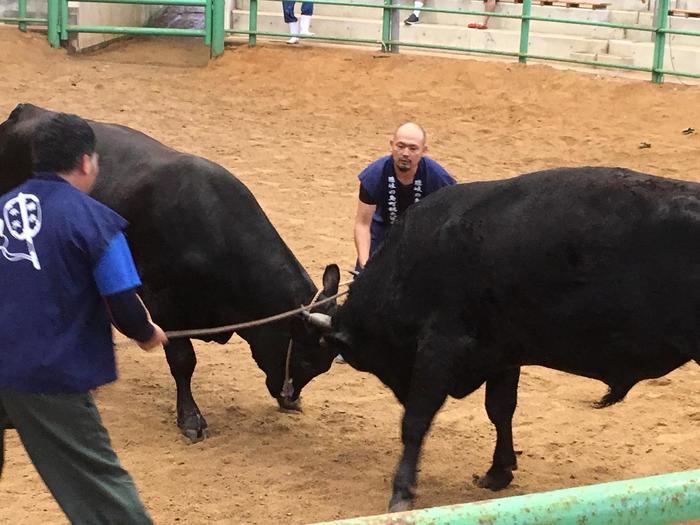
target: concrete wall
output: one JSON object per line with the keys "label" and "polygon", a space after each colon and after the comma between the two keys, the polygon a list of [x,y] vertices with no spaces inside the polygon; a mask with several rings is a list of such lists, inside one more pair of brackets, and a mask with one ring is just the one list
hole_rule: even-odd
{"label": "concrete wall", "polygon": [[[29,17],[36,18],[45,18],[47,15],[47,0],[27,0],[27,13]],[[13,17],[17,16],[18,12],[18,4],[17,0],[0,0],[0,16]]]}
{"label": "concrete wall", "polygon": [[[69,2],[69,8],[73,14],[71,18],[71,23],[77,20],[77,25],[88,26],[121,26],[125,27],[138,26],[145,26],[151,17],[163,8],[160,6],[155,6],[124,4],[112,4],[77,2]],[[71,37],[70,47],[77,51],[86,49],[120,37],[121,35],[85,33],[78,33]]]}

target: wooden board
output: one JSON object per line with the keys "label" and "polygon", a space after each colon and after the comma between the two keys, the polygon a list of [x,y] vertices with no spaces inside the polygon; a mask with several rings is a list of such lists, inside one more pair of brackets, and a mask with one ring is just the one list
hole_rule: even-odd
{"label": "wooden board", "polygon": [[[533,5],[580,8],[593,9],[606,9],[609,4],[602,2],[581,1],[571,0],[532,0]],[[514,3],[522,3],[524,0],[513,0]]]}
{"label": "wooden board", "polygon": [[700,18],[700,11],[687,10],[683,9],[670,9],[668,14],[671,16],[680,16],[685,17]]}

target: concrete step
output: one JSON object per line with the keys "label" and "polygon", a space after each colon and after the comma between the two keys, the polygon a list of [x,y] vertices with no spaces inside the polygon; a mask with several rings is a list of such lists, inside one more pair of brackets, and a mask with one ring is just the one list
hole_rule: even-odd
{"label": "concrete step", "polygon": [[[653,15],[650,13],[642,13],[622,11],[610,11],[610,21],[616,23],[635,24],[646,27],[653,27]],[[670,28],[675,29],[692,31],[700,33],[700,18],[690,18],[674,16],[668,18]],[[653,42],[655,33],[647,31],[624,30],[624,36],[622,39],[634,42]],[[669,39],[672,45],[700,46],[700,37],[680,35],[669,35]]]}
{"label": "concrete step", "polygon": [[[336,6],[320,4],[314,5],[314,15],[361,19],[381,20],[383,15],[383,9],[366,7],[342,6]],[[258,12],[277,12],[282,13],[282,6],[281,2],[269,0],[258,0]],[[241,11],[249,11],[249,0],[232,0],[233,9]],[[370,4],[383,5],[383,2],[378,0],[368,0],[361,3]],[[295,6],[295,14],[299,15],[301,7],[301,2],[297,2]]]}
{"label": "concrete step", "polygon": [[[666,47],[664,59],[664,68],[670,70],[676,70],[688,73],[700,74],[700,46],[687,46],[670,44],[672,45]],[[611,40],[609,44],[609,53],[615,55],[632,57],[633,61],[633,65],[643,67],[651,67],[653,62],[653,57],[654,47],[653,43],[633,42],[626,40]]]}
{"label": "concrete step", "polygon": [[[531,30],[536,32],[586,36],[597,38],[624,38],[623,30],[610,28],[595,28],[587,26],[536,21],[531,23]],[[533,6],[533,16],[590,21],[608,21],[609,13],[605,10],[598,10],[544,6]],[[319,5],[314,8],[314,16],[327,16],[350,19],[382,20],[382,10],[364,7],[338,6]],[[424,12],[421,16],[421,24],[453,25],[464,28],[469,22],[482,22],[482,16]],[[484,11],[483,3],[479,0],[445,0],[443,8],[477,11]],[[517,19],[512,19],[493,17],[488,24],[495,29],[519,30],[521,22]],[[520,15],[522,8],[521,4],[503,2],[498,4],[497,13]],[[258,4],[260,12],[281,12],[280,4],[271,0],[261,0]],[[248,11],[249,0],[235,0],[236,11]],[[402,12],[401,19],[408,15],[408,12]],[[296,12],[299,13],[300,7],[296,6]]]}
{"label": "concrete step", "polygon": [[[700,18],[690,18],[671,16],[669,19],[669,27],[673,29],[691,31],[700,33]],[[668,35],[671,45],[678,45],[700,47],[700,37],[696,36],[674,35]]]}
{"label": "concrete step", "polygon": [[[382,24],[380,20],[352,19],[314,15],[311,24],[311,31],[319,36],[326,36],[381,40]],[[284,21],[281,13],[258,12],[257,24],[259,31],[276,32],[289,32],[288,26]],[[232,29],[248,29],[249,19],[248,12],[234,10],[231,15]]]}
{"label": "concrete step", "polygon": [[[519,32],[499,29],[479,30],[469,30],[464,27],[433,24],[421,24],[412,27],[401,26],[399,37],[402,41],[414,43],[418,42],[439,45],[517,52],[519,44]],[[531,32],[529,44],[531,53],[566,58],[573,52],[606,53],[608,39],[596,39],[570,35]],[[330,36],[380,40],[381,36],[381,21],[357,19],[344,19],[314,15],[311,28],[317,36]],[[273,32],[287,32],[288,28],[279,13],[258,12],[258,29]],[[248,29],[248,13],[243,11],[233,11],[232,18],[235,29]]]}
{"label": "concrete step", "polygon": [[700,0],[676,0],[676,8],[681,9],[685,9],[693,11],[700,11]]}
{"label": "concrete step", "polygon": [[633,57],[613,55],[606,53],[586,53],[577,52],[570,54],[572,59],[591,62],[598,62],[607,64],[626,65],[633,65],[634,61]]}
{"label": "concrete step", "polygon": [[621,10],[639,12],[648,12],[650,9],[650,0],[604,0],[609,3],[608,10]]}

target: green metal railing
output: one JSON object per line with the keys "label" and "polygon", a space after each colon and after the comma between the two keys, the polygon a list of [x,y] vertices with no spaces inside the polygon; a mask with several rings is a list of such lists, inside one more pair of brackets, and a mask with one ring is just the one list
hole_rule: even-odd
{"label": "green metal railing", "polygon": [[411,525],[468,525],[477,524],[500,525],[526,525],[539,524],[560,525],[582,524],[589,525],[659,525],[700,519],[700,470],[690,471],[586,486],[506,498],[405,512],[335,521],[317,525],[386,525],[394,524]]}
{"label": "green metal railing", "polygon": [[[418,9],[422,12],[427,12],[464,15],[489,16],[493,18],[520,19],[520,39],[518,51],[511,51],[441,45],[418,42],[408,42],[392,39],[392,12],[400,10],[412,11],[416,8],[412,5],[393,4],[391,0],[385,0],[381,3],[354,2],[343,0],[308,0],[312,3],[319,5],[348,6],[382,10],[382,28],[381,37],[377,39],[366,39],[317,35],[311,36],[301,36],[301,38],[336,42],[376,44],[386,51],[396,51],[401,46],[416,48],[515,57],[522,63],[526,63],[529,59],[559,62],[650,73],[654,83],[663,83],[664,73],[682,77],[700,78],[700,73],[678,71],[664,69],[664,58],[667,46],[667,35],[680,35],[700,37],[700,32],[670,29],[668,23],[669,0],[658,0],[657,5],[657,14],[653,27],[629,24],[567,19],[532,16],[532,0],[523,0],[521,14],[491,13],[480,11],[433,8],[425,7]],[[651,67],[646,67],[534,54],[529,53],[530,21],[580,25],[649,32],[655,34],[654,43],[653,63]],[[257,36],[278,37],[290,37],[288,32],[258,31],[258,0],[250,0],[248,30],[235,29],[224,31],[231,35],[248,35],[249,46],[256,46]]]}
{"label": "green metal railing", "polygon": [[47,18],[27,17],[27,0],[18,0],[18,10],[17,17],[0,17],[0,23],[17,23],[21,32],[26,32],[28,25],[40,25],[45,26],[47,23]]}
{"label": "green metal railing", "polygon": [[[653,82],[662,83],[666,74],[682,77],[700,78],[700,73],[665,69],[664,60],[668,46],[667,34],[700,37],[700,32],[668,28],[669,0],[658,0],[654,26],[542,17],[532,15],[532,0],[523,0],[521,14],[513,14],[455,9],[446,9],[423,7],[418,10],[425,12],[516,19],[520,20],[520,36],[518,50],[512,51],[441,45],[419,42],[406,42],[397,37],[400,24],[397,12],[415,9],[413,5],[394,4],[392,0],[384,0],[380,3],[344,0],[309,0],[313,4],[376,9],[381,11],[381,36],[373,39],[330,36],[301,36],[301,38],[327,41],[379,45],[385,52],[397,52],[401,46],[416,48],[512,57],[525,64],[529,60],[541,60],[650,73]],[[71,33],[83,32],[140,35],[155,35],[203,37],[206,45],[210,46],[212,56],[219,56],[224,51],[224,39],[226,35],[247,35],[249,46],[256,46],[258,36],[275,37],[290,37],[288,32],[258,31],[259,0],[250,0],[248,30],[224,29],[224,0],[81,0],[87,2],[120,4],[196,6],[203,7],[205,14],[205,27],[201,29],[190,29],[143,27],[93,26],[69,25],[68,0],[48,0],[47,19],[28,18],[26,0],[18,0],[18,17],[0,18],[0,22],[18,23],[21,30],[25,31],[28,24],[46,24],[49,44],[57,48]],[[651,67],[646,67],[534,54],[529,52],[530,26],[532,21],[639,31],[654,33],[653,61]]]}
{"label": "green metal railing", "polygon": [[224,50],[224,23],[223,19],[224,9],[224,0],[81,0],[81,2],[118,4],[173,6],[195,6],[204,8],[204,29],[143,27],[104,26],[94,25],[71,25],[69,21],[68,0],[48,0],[48,18],[47,22],[48,42],[54,47],[60,47],[62,42],[67,40],[70,33],[92,33],[136,35],[202,37],[206,46],[211,47],[211,56],[219,56]]}

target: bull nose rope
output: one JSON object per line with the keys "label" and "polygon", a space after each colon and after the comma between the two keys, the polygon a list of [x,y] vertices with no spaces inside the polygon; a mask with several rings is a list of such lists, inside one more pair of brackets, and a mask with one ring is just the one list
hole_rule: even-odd
{"label": "bull nose rope", "polygon": [[[292,348],[293,346],[293,338],[290,337],[287,350],[285,364],[285,375],[281,391],[279,396],[290,400],[294,393],[293,381],[290,370]],[[321,293],[321,289],[319,289],[314,296],[310,303],[305,307],[308,308],[315,303]]]}
{"label": "bull nose rope", "polygon": [[[247,322],[205,329],[194,329],[188,330],[166,331],[165,333],[168,338],[177,338],[190,337],[234,331],[260,326],[296,315],[317,306],[328,303],[342,296],[347,294],[349,290],[342,291],[319,301],[317,300],[323,289],[319,289],[309,304],[303,305],[298,308],[267,317]],[[294,393],[293,380],[291,377],[291,356],[293,344],[293,339],[290,337],[286,354],[285,365],[285,375],[280,395],[282,398],[291,399]],[[338,286],[346,286],[350,284],[352,280],[341,282]]]}
{"label": "bull nose rope", "polygon": [[[312,308],[332,301],[339,297],[347,294],[349,290],[345,290],[334,295],[315,302],[313,301],[307,305],[271,316],[247,322],[228,325],[210,328],[185,330],[167,331],[165,333],[168,338],[186,338],[204,335],[234,331],[263,325],[297,315]],[[338,286],[350,284],[345,282]]]}

